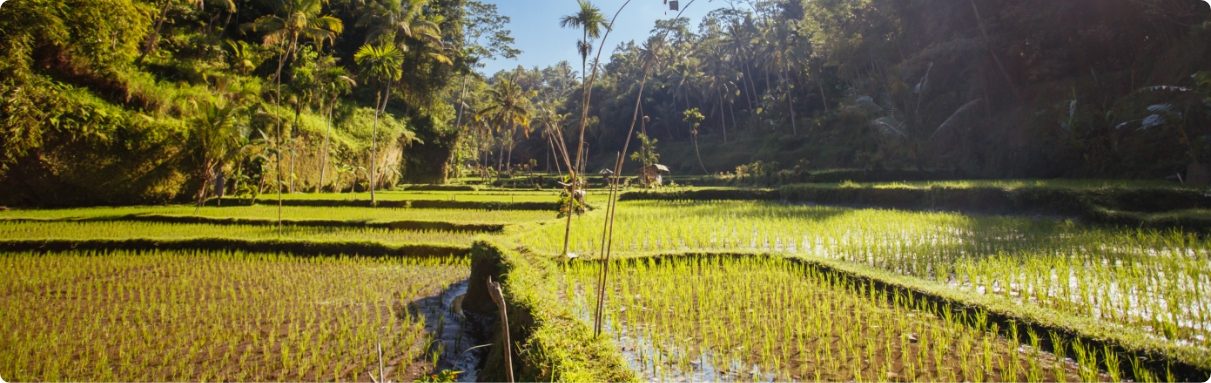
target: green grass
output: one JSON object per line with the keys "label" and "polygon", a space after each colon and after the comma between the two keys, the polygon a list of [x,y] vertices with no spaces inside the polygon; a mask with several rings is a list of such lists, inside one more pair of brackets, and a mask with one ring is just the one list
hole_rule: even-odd
{"label": "green grass", "polygon": [[1072,179],[1035,180],[958,180],[936,181],[886,182],[865,183],[845,182],[832,184],[826,183],[812,184],[808,185],[848,187],[867,187],[879,189],[926,189],[935,187],[965,189],[972,188],[996,188],[1009,190],[1027,188],[1049,188],[1083,190],[1114,189],[1139,189],[1148,188],[1171,189],[1196,189],[1198,188],[1165,181],[1129,180]]}
{"label": "green grass", "polygon": [[390,380],[405,381],[428,369],[425,364],[428,339],[423,320],[406,310],[408,304],[435,294],[467,275],[466,258],[377,258],[343,257],[298,258],[280,254],[250,254],[239,252],[119,252],[0,253],[0,355],[0,369],[8,381],[193,381],[216,380],[269,381],[365,380],[378,366],[376,346],[381,343]]}
{"label": "green grass", "polygon": [[[479,202],[500,202],[504,203],[517,202],[559,202],[559,192],[555,190],[529,191],[523,190],[448,191],[392,191],[376,191],[376,198],[382,201],[412,201],[425,200]],[[369,201],[369,192],[354,193],[289,193],[281,195],[283,199],[298,200],[348,200]],[[590,203],[599,202],[604,202],[607,198],[605,191],[593,190],[588,195]],[[260,195],[260,200],[276,200],[276,194],[268,193]]]}
{"label": "green grass", "polygon": [[[284,206],[281,215],[285,219],[310,219],[368,221],[374,222],[407,220],[502,224],[532,222],[555,219],[556,212],[523,210],[495,211],[455,209],[423,209],[393,208]],[[210,206],[198,208],[192,205],[170,205],[166,206],[102,207],[67,209],[39,209],[0,211],[0,219],[12,218],[52,219],[109,217],[136,214],[147,214],[212,217],[223,218],[277,219],[277,206],[263,205],[214,207]]]}
{"label": "green grass", "polygon": [[[481,241],[474,244],[471,249],[472,263],[471,283],[464,304],[465,309],[472,310],[476,307],[494,307],[492,303],[487,303],[486,289],[475,285],[486,282],[489,277],[501,283],[508,310],[511,336],[516,355],[513,360],[516,381],[608,382],[635,381],[637,376],[625,366],[617,347],[604,338],[595,338],[587,325],[574,315],[568,306],[560,304],[559,268],[550,260],[511,250],[513,246]],[[493,345],[479,379],[486,381],[507,381],[502,358],[501,336],[492,339]]]}
{"label": "green grass", "polygon": [[[687,375],[709,380],[920,381],[1081,381],[1098,378],[1099,359],[1084,359],[1081,366],[1071,366],[1047,357],[1037,347],[1019,352],[1020,343],[997,336],[995,326],[984,314],[940,317],[927,313],[931,302],[893,295],[801,265],[773,257],[728,258],[691,256],[615,263],[611,291],[604,316],[615,340],[628,346],[647,380],[662,380]],[[598,263],[578,262],[569,267],[565,296],[573,297],[580,311],[587,317],[596,301],[595,283],[600,268]],[[716,373],[698,376],[706,365]],[[1081,375],[1081,368],[1087,368],[1093,375]]]}
{"label": "green grass", "polygon": [[[777,259],[718,262],[705,257],[620,267],[611,297],[611,325],[624,326],[651,341],[643,379],[674,379],[694,370],[686,365],[701,356],[730,369],[734,361],[759,369],[763,376],[730,375],[728,379],[933,380],[1068,380],[1092,378],[1095,372],[1058,368],[1030,370],[1034,354],[1024,359],[1008,356],[1011,343],[970,318],[942,318],[937,308],[871,296],[850,283],[821,274],[819,270],[836,269],[918,287],[949,301],[1044,324],[1048,328],[1137,350],[1157,351],[1204,369],[1211,365],[1211,297],[1204,288],[1211,282],[1211,239],[1186,231],[1088,226],[1064,219],[794,205],[755,201],[637,201],[620,202],[613,247],[618,258],[681,254],[771,254],[829,266],[804,268]],[[593,265],[562,269],[548,258],[561,252],[564,226],[554,211],[286,206],[282,218],[328,226],[288,226],[276,231],[276,205],[201,207],[173,205],[0,211],[0,238],[11,242],[10,251],[33,249],[54,250],[86,243],[81,249],[110,249],[127,263],[138,254],[208,254],[227,248],[313,255],[356,253],[367,255],[463,252],[477,238],[518,241],[524,248],[480,242],[471,252],[474,259],[496,262],[517,322],[519,376],[537,380],[634,380],[614,346],[592,337],[585,323]],[[945,335],[905,346],[898,336],[853,320],[825,352],[806,335],[824,317],[801,302],[819,302],[824,307],[862,314],[876,325],[933,336],[936,327]],[[474,191],[389,191],[379,194],[384,201],[555,202],[556,192],[489,189]],[[25,282],[66,288],[94,273],[66,262],[43,271],[20,265],[21,276],[0,281],[6,290]],[[587,260],[598,256],[604,209],[573,219],[571,250]],[[877,184],[881,187],[1057,187],[1098,189],[1101,181],[977,181],[973,183]],[[404,230],[366,225],[402,221],[509,225],[503,233],[486,234],[463,225],[457,230]],[[70,257],[97,260],[88,267],[124,283],[138,285],[146,274],[125,274],[123,263],[107,264],[79,249]],[[944,337],[950,350],[987,347],[1000,357],[990,368],[948,353],[933,361]],[[91,355],[79,366],[48,363],[35,378],[74,379],[63,371],[104,371]],[[680,311],[699,294],[684,289],[707,285],[721,291],[708,314]],[[270,375],[242,376],[243,380],[331,380],[330,374],[256,371]],[[923,357],[907,361],[891,350],[894,364],[864,355],[873,343]],[[133,375],[151,380],[231,379],[234,369],[214,375]],[[1080,348],[1080,363],[1107,365],[1099,344]],[[676,188],[725,199],[751,189],[719,188]],[[368,199],[368,195],[330,194],[287,195],[297,200]],[[1158,221],[1207,215],[1204,209],[1151,214]],[[214,222],[137,222],[138,217],[203,217]],[[699,281],[684,272],[695,261],[713,269]],[[669,316],[627,317],[647,310],[670,311]],[[593,190],[589,198],[603,208],[606,191]],[[615,339],[629,353],[638,349],[626,339]],[[1126,366],[1132,354],[1110,354],[1121,359]],[[816,351],[833,353],[831,358],[817,358]],[[714,325],[716,334],[695,332]],[[1067,347],[1067,356],[1076,357],[1077,348]],[[132,380],[131,375],[114,375],[114,379]]]}
{"label": "green grass", "polygon": [[[1089,227],[1065,221],[949,213],[840,208],[752,202],[695,203],[691,202],[637,201],[620,204],[614,231],[614,251],[617,256],[713,251],[718,252],[765,252],[832,259],[918,278],[962,291],[970,291],[1078,317],[1088,317],[1123,328],[1124,333],[1167,341],[1198,353],[1211,354],[1211,297],[1205,290],[1211,282],[1211,240],[1178,231],[1135,230]],[[594,258],[600,249],[602,211],[579,218],[573,227],[571,249],[583,257]],[[556,255],[562,250],[563,225],[546,225],[523,241],[541,253]]]}
{"label": "green grass", "polygon": [[280,231],[275,225],[222,225],[200,224],[174,224],[112,221],[98,222],[0,222],[0,237],[9,240],[31,240],[54,239],[79,240],[102,239],[151,239],[166,240],[212,238],[232,238],[248,240],[275,239],[287,239],[299,241],[331,242],[336,241],[362,241],[389,244],[449,244],[466,245],[483,233],[452,231],[414,231],[371,228],[313,227],[283,226]]}

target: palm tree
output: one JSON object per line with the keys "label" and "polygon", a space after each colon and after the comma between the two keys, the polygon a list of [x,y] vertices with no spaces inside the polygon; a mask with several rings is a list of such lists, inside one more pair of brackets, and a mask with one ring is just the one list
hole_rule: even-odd
{"label": "palm tree", "polygon": [[453,61],[445,52],[445,46],[442,40],[442,32],[438,23],[425,18],[424,10],[429,6],[431,0],[385,0],[369,2],[364,6],[355,24],[360,27],[366,27],[371,29],[366,36],[366,42],[391,40],[397,42],[397,48],[404,52],[410,52],[414,47],[422,49],[420,55],[447,65],[452,65]]}
{"label": "palm tree", "polygon": [[393,83],[399,80],[403,74],[403,54],[392,44],[383,44],[378,46],[367,44],[361,47],[355,54],[354,59],[366,83],[377,83],[380,88],[376,91],[375,104],[375,115],[372,132],[371,160],[369,170],[369,185],[372,206],[377,203],[375,194],[377,151],[377,128],[380,115],[385,112]]}
{"label": "palm tree", "polygon": [[582,39],[577,42],[577,49],[582,58],[582,77],[587,77],[587,57],[592,51],[591,40],[599,38],[603,28],[608,28],[608,24],[600,10],[587,0],[578,0],[579,9],[576,13],[562,17],[560,21],[561,28],[581,29],[582,33]]}
{"label": "palm tree", "polygon": [[274,75],[276,98],[281,99],[281,74],[286,61],[295,57],[301,40],[311,40],[318,43],[318,47],[322,48],[324,41],[334,42],[335,38],[343,31],[343,22],[338,18],[322,14],[326,0],[284,0],[275,14],[262,15],[245,28],[264,33],[262,44],[279,48],[279,59]]}
{"label": "palm tree", "polygon": [[[284,0],[274,14],[264,15],[243,27],[263,34],[263,45],[279,48],[279,54],[277,66],[274,74],[275,90],[274,102],[279,105],[281,101],[281,74],[288,57],[293,59],[298,48],[300,40],[305,39],[316,41],[321,49],[325,40],[332,41],[343,31],[343,22],[338,18],[321,14],[327,0]],[[281,175],[281,141],[284,137],[282,130],[282,121],[276,121],[278,132],[275,138],[278,142],[275,157],[278,181],[277,190],[279,206],[279,231],[280,233],[281,209],[282,202],[281,195],[282,184]]]}
{"label": "palm tree", "polygon": [[[530,98],[535,94],[526,91],[516,82],[511,79],[503,78],[493,88],[489,90],[487,106],[478,113],[486,120],[495,124],[498,130],[507,126],[505,130],[510,137],[514,136],[518,128],[522,128],[524,134],[528,139],[531,125],[531,103]],[[509,145],[509,159],[507,163],[511,166],[511,159],[512,145]]]}
{"label": "palm tree", "polygon": [[709,174],[701,158],[697,140],[700,125],[705,118],[697,107],[683,111],[683,120],[690,124],[691,135],[695,153],[701,168],[705,174]]}
{"label": "palm tree", "polygon": [[222,169],[222,164],[234,151],[238,149],[241,136],[239,129],[239,118],[241,107],[238,102],[226,102],[221,98],[216,101],[210,101],[198,106],[198,111],[189,121],[194,128],[190,136],[193,146],[197,152],[198,162],[201,166],[200,171],[201,184],[195,196],[196,202],[199,207],[203,204],[207,196],[207,192],[215,180],[217,173]]}
{"label": "palm tree", "polygon": [[327,170],[333,120],[332,115],[338,101],[341,96],[349,93],[358,84],[347,73],[343,67],[337,64],[336,57],[326,56],[316,60],[302,73],[307,81],[302,81],[309,86],[315,87],[318,92],[318,106],[327,123],[327,127],[321,151],[319,169],[320,167],[319,181],[317,185],[317,191],[324,188]]}

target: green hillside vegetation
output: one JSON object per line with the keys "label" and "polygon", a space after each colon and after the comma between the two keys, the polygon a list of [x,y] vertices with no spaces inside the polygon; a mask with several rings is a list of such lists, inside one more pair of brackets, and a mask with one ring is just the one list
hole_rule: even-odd
{"label": "green hillside vegetation", "polygon": [[[444,99],[455,90],[454,77],[468,77],[476,61],[508,47],[508,33],[493,37],[501,48],[487,48],[463,34],[501,26],[493,6],[468,0],[377,1],[368,6],[356,1],[296,0],[285,1],[121,0],[57,2],[34,0],[9,3],[0,12],[0,38],[5,46],[0,71],[0,142],[4,148],[0,161],[0,204],[37,205],[125,204],[184,200],[216,194],[218,180],[229,195],[278,191],[369,189],[372,163],[379,166],[373,185],[393,185],[406,178],[440,182],[446,174],[421,171],[432,161],[413,158],[412,150],[449,157],[455,111]],[[384,83],[354,57],[362,46],[392,46],[404,68],[400,77]],[[384,89],[394,96],[377,105],[374,94]],[[497,21],[463,27],[469,19]]]}

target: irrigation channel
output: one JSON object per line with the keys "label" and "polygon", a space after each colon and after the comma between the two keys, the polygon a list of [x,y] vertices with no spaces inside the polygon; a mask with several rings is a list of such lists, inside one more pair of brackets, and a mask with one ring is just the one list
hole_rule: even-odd
{"label": "irrigation channel", "polygon": [[468,280],[464,279],[451,285],[440,294],[422,299],[413,303],[412,308],[425,318],[426,331],[434,337],[429,348],[430,355],[438,355],[434,371],[451,370],[461,372],[456,379],[461,382],[477,382],[479,368],[489,348],[483,345],[487,342],[480,319],[462,312],[461,302],[467,291]]}

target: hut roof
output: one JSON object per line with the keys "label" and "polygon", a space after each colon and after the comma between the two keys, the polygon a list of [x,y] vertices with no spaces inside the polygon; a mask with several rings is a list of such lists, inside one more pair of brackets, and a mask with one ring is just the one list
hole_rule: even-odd
{"label": "hut roof", "polygon": [[662,164],[652,164],[654,165],[650,165],[656,170],[662,172],[670,172],[670,169],[666,166]]}

